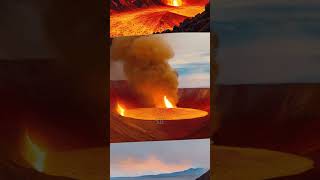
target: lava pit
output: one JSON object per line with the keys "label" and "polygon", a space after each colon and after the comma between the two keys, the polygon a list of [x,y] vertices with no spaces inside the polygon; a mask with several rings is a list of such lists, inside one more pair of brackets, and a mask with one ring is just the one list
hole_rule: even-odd
{"label": "lava pit", "polygon": [[132,109],[129,109],[125,111],[124,117],[125,117],[142,120],[179,120],[194,119],[207,116],[209,114],[205,111],[199,110],[198,109],[184,108],[136,108]]}
{"label": "lava pit", "polygon": [[117,104],[117,111],[119,115],[125,117],[140,120],[157,120],[155,121],[162,120],[181,120],[194,119],[204,117],[208,115],[208,112],[196,109],[188,108],[181,108],[177,107],[174,105],[164,96],[164,103],[165,107],[142,108],[140,108],[124,109],[123,105]]}

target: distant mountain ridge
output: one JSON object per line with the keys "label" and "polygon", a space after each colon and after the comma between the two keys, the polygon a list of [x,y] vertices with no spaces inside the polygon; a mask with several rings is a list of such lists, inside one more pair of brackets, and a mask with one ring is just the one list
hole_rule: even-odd
{"label": "distant mountain ridge", "polygon": [[179,179],[188,180],[194,180],[202,175],[208,171],[207,169],[203,168],[192,168],[182,171],[170,173],[166,173],[155,175],[148,175],[133,177],[111,177],[111,180],[145,180],[150,179],[165,180],[165,179],[172,180],[176,180],[174,179],[181,180]]}

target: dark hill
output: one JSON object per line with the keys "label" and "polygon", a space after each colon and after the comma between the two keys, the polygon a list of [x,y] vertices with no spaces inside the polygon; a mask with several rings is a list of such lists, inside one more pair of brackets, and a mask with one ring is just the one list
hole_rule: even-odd
{"label": "dark hill", "polygon": [[185,19],[184,21],[177,26],[175,26],[174,25],[173,30],[169,30],[169,29],[162,32],[162,33],[181,32],[210,32],[210,4],[207,4],[205,7],[205,11],[196,15],[195,17]]}
{"label": "dark hill", "polygon": [[210,171],[207,171],[207,172],[195,180],[210,180]]}

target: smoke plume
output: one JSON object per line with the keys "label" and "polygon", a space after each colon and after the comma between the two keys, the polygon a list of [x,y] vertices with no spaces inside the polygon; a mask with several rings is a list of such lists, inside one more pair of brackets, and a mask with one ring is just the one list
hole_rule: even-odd
{"label": "smoke plume", "polygon": [[167,63],[173,57],[174,53],[172,49],[168,43],[158,35],[148,35],[150,36],[130,37],[120,37],[113,40],[111,48],[111,59],[115,61],[123,61],[124,71],[128,80],[130,87],[139,94],[146,104],[158,107],[164,107],[163,97],[166,96],[175,105],[178,101],[178,79],[176,71]]}

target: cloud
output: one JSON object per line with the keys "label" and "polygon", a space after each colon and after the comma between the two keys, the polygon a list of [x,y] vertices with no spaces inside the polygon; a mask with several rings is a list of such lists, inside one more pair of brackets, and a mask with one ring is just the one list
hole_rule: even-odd
{"label": "cloud", "polygon": [[215,20],[213,23],[214,29],[218,34],[220,42],[217,59],[219,66],[218,84],[240,84],[263,83],[320,83],[320,65],[319,60],[320,54],[317,47],[320,40],[320,25],[317,23],[320,19],[320,14],[317,12],[320,7],[320,2],[312,1],[298,1],[290,2],[283,0],[278,1],[272,0],[249,1],[243,0],[232,2],[226,1],[215,3],[216,10],[214,13]]}
{"label": "cloud", "polygon": [[110,160],[111,172],[112,176],[140,175],[144,174],[152,174],[166,172],[171,172],[183,170],[187,169],[191,167],[195,167],[210,168],[210,139],[195,139],[193,140],[165,141],[136,142],[132,143],[121,143],[111,144],[110,155]]}
{"label": "cloud", "polygon": [[[178,71],[179,77],[179,88],[211,87],[210,86],[210,37],[209,39],[210,33],[175,33],[171,34],[164,34],[158,35],[163,37],[167,40],[174,50],[175,56],[168,62],[172,67]],[[125,76],[123,72],[122,64],[118,63],[111,63],[110,70],[110,80],[125,80]]]}
{"label": "cloud", "polygon": [[210,74],[206,73],[195,73],[191,75],[187,75],[181,76],[179,78],[179,82],[181,82],[179,86],[181,88],[198,88],[202,87],[205,88],[209,88],[210,86]]}
{"label": "cloud", "polygon": [[210,64],[205,62],[200,62],[202,63],[197,63],[183,64],[175,65],[175,69],[176,69],[179,75],[179,88],[193,88],[206,87],[210,87]]}
{"label": "cloud", "polygon": [[200,63],[205,63],[209,65],[210,63],[210,53],[206,51],[200,51],[196,52],[183,54],[176,54],[173,58],[169,63],[174,67],[177,67],[179,65],[189,64]]}
{"label": "cloud", "polygon": [[147,175],[163,173],[168,173],[173,172],[182,171],[191,167],[191,165],[190,161],[188,161],[177,163],[169,163],[161,161],[156,155],[149,155],[147,159],[138,159],[134,157],[129,157],[126,159],[120,161],[116,164],[111,164],[111,176],[113,177],[128,176],[136,176]]}
{"label": "cloud", "polygon": [[165,34],[161,34],[158,36],[162,36],[166,39],[167,39],[176,54],[185,54],[202,51],[206,51],[209,52],[210,50],[210,33],[167,33]]}

